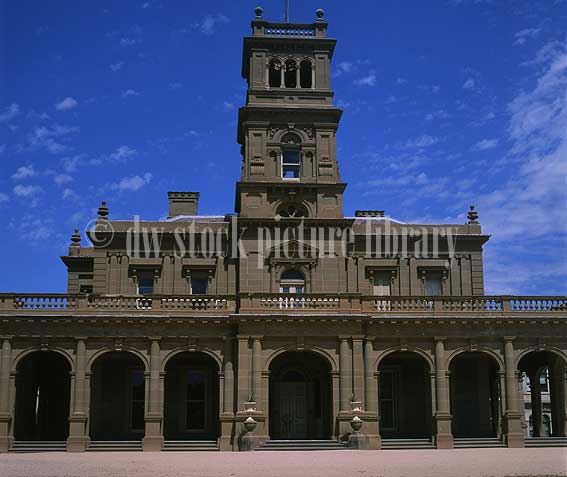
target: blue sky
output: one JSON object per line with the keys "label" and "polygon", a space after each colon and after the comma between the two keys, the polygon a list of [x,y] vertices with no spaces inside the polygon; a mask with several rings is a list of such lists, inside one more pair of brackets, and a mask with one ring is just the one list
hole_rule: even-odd
{"label": "blue sky", "polygon": [[[318,7],[324,7],[330,35],[339,40],[334,60],[333,79],[337,105],[345,110],[338,137],[342,179],[349,184],[345,199],[345,214],[352,215],[355,209],[381,209],[400,221],[464,223],[469,203],[476,204],[484,231],[494,235],[485,248],[486,293],[495,294],[565,294],[567,289],[567,2],[563,0],[472,0],[390,1],[291,0],[291,21],[311,22]],[[234,210],[234,183],[239,177],[241,159],[236,141],[237,110],[245,101],[245,83],[240,77],[242,36],[249,34],[254,6],[263,5],[265,19],[282,20],[285,0],[148,1],[0,1],[0,215],[4,273],[0,274],[0,291],[63,292],[66,286],[65,268],[57,256],[66,253],[73,227],[84,230],[102,199],[108,200],[111,217],[157,219],[166,215],[168,190],[200,190],[202,214],[223,214]]]}

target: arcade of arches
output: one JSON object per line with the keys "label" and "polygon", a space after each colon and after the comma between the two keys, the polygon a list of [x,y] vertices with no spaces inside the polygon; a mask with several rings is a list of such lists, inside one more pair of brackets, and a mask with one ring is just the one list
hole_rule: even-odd
{"label": "arcade of arches", "polygon": [[[532,436],[565,436],[566,363],[563,357],[552,351],[515,352],[511,341],[505,341],[500,352],[477,350],[446,351],[446,339],[434,341],[430,348],[384,351],[374,339],[340,338],[335,349],[290,348],[274,353],[267,338],[238,336],[209,351],[177,348],[171,351],[162,348],[162,340],[152,340],[148,349],[103,351],[87,347],[87,340],[78,340],[76,351],[67,353],[55,351],[9,352],[10,342],[5,339],[0,370],[12,369],[8,387],[3,380],[2,392],[11,391],[14,412],[8,429],[10,441],[67,441],[68,450],[85,450],[92,441],[143,441],[145,450],[161,450],[165,442],[188,441],[217,441],[221,450],[237,450],[241,422],[251,414],[258,422],[258,440],[322,440],[347,438],[350,432],[349,422],[356,413],[364,420],[366,432],[375,448],[391,439],[428,439],[439,447],[452,447],[453,439],[495,438],[514,446],[528,436],[528,420],[522,414],[522,383],[525,378],[530,380]],[[547,425],[542,412],[542,390],[539,385],[542,372],[549,376],[551,416]],[[13,356],[7,366],[5,356]]]}

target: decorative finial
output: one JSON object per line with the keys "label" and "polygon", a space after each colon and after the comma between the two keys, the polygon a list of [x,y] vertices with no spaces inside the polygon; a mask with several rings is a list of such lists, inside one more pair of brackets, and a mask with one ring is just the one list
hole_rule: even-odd
{"label": "decorative finial", "polygon": [[324,18],[325,12],[322,8],[318,8],[320,9],[317,9],[315,13],[316,13],[317,17],[317,21],[324,21],[323,16]]}
{"label": "decorative finial", "polygon": [[79,244],[81,241],[81,237],[77,228],[76,229],[75,227],[74,232],[71,237],[71,240],[72,244]]}
{"label": "decorative finial", "polygon": [[102,201],[100,206],[98,209],[98,215],[100,219],[107,220],[107,218],[109,214],[109,210],[106,204],[106,201]]}
{"label": "decorative finial", "polygon": [[261,19],[262,17],[263,12],[263,8],[259,6],[257,7],[256,7],[254,11],[255,11],[256,17],[257,19]]}
{"label": "decorative finial", "polygon": [[468,223],[471,224],[478,224],[478,220],[479,216],[478,212],[475,210],[475,206],[474,205],[470,205],[470,209],[467,215],[467,217],[469,221]]}

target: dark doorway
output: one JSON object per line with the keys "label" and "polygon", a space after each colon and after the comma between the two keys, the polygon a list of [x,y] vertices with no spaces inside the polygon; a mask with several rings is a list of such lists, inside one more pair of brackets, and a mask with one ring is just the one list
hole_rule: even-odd
{"label": "dark doorway", "polygon": [[164,436],[166,440],[210,440],[219,438],[219,369],[215,360],[210,356],[204,353],[194,352],[186,352],[177,355],[170,359],[166,366],[165,387],[164,422]]}
{"label": "dark doorway", "polygon": [[110,352],[101,356],[93,363],[91,382],[91,413],[90,436],[93,441],[117,441],[140,440],[144,435],[145,393],[145,369],[144,364],[140,358],[131,353],[125,352]]}
{"label": "dark doorway", "polygon": [[499,368],[497,362],[489,355],[477,352],[466,352],[457,356],[451,361],[450,372],[451,411],[453,416],[452,426],[454,438],[491,438],[498,437],[500,422],[500,389]]}
{"label": "dark doorway", "polygon": [[301,440],[306,439],[329,439],[331,435],[332,395],[330,378],[331,368],[325,359],[313,353],[305,352],[287,352],[274,359],[270,366],[269,401],[269,430],[271,439]]}
{"label": "dark doorway", "polygon": [[63,441],[67,439],[69,430],[68,422],[70,398],[70,374],[71,368],[67,359],[59,353],[48,351],[38,351],[25,356],[18,364],[16,374],[15,426],[14,433],[15,439],[19,441]]}
{"label": "dark doorway", "polygon": [[380,362],[379,373],[380,435],[385,439],[407,439],[430,438],[432,434],[431,390],[430,367],[424,358],[416,353],[406,352],[396,352],[387,356]]}

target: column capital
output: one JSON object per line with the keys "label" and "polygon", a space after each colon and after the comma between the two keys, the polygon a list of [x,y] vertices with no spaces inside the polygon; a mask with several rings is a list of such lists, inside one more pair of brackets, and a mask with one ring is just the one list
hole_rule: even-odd
{"label": "column capital", "polygon": [[376,340],[376,336],[367,336],[363,339],[368,343],[368,342],[372,343]]}
{"label": "column capital", "polygon": [[260,341],[264,339],[264,336],[262,335],[251,335],[250,338],[251,339],[254,341]]}
{"label": "column capital", "polygon": [[364,341],[365,337],[364,335],[353,335],[352,338],[353,341]]}
{"label": "column capital", "polygon": [[343,341],[347,341],[352,338],[351,336],[347,335],[339,335],[338,338],[339,340],[345,342]]}
{"label": "column capital", "polygon": [[148,337],[148,340],[152,342],[158,341],[158,342],[162,340],[162,337],[150,337],[152,336]]}
{"label": "column capital", "polygon": [[435,336],[434,339],[434,341],[438,342],[441,341],[445,341],[449,338],[442,336]]}
{"label": "column capital", "polygon": [[512,342],[517,339],[515,336],[506,336],[502,338],[504,342]]}
{"label": "column capital", "polygon": [[76,336],[73,338],[77,341],[84,341],[88,340],[88,336]]}

